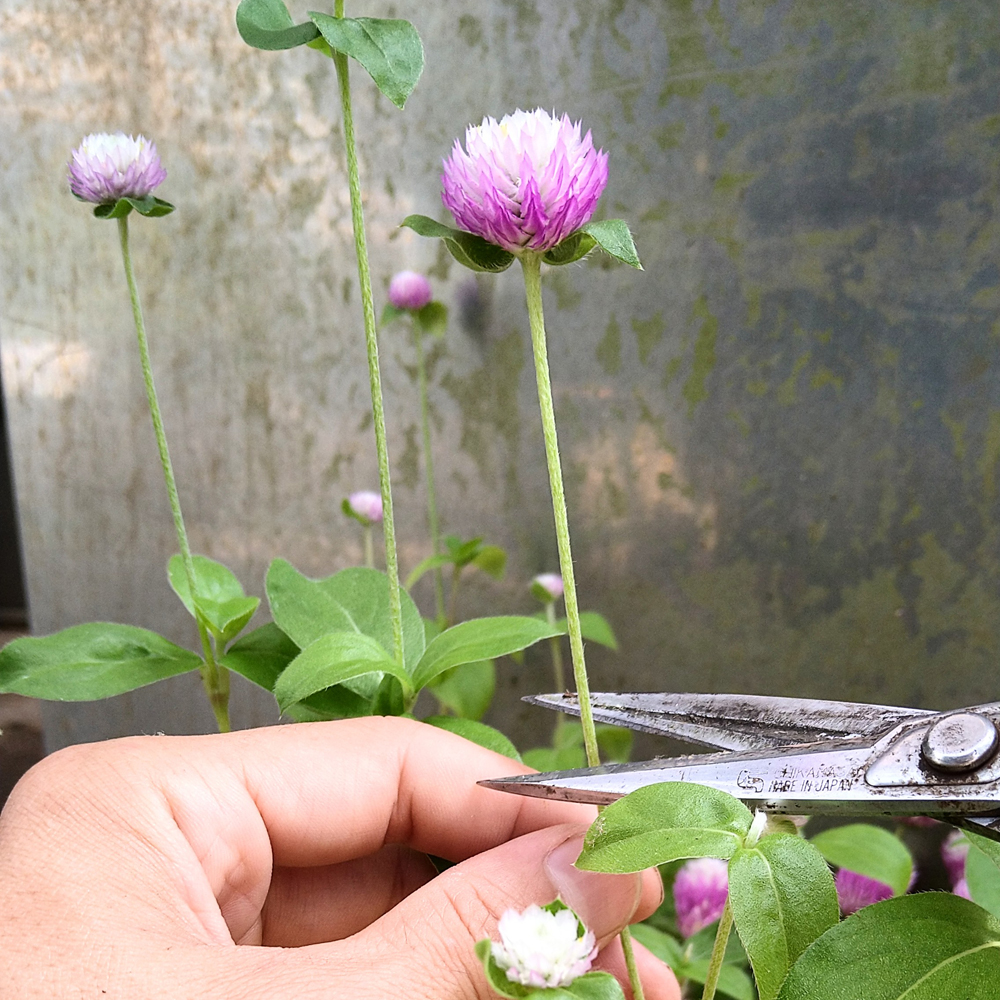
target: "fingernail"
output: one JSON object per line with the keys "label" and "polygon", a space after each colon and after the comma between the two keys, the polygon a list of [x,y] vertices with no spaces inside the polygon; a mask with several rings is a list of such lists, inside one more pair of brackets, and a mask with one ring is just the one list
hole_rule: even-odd
{"label": "fingernail", "polygon": [[583,847],[583,835],[575,835],[552,850],[546,857],[544,863],[547,875],[562,901],[575,911],[585,925],[594,932],[598,942],[602,946],[629,923],[638,906],[641,892],[641,874],[612,875],[581,870],[573,866]]}

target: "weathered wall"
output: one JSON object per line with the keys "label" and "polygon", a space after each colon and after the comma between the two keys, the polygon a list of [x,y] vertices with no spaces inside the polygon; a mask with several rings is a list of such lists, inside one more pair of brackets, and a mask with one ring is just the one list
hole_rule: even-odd
{"label": "weathered wall", "polygon": [[[536,104],[582,117],[611,156],[612,174],[600,211],[631,220],[646,269],[642,274],[598,259],[548,273],[546,306],[583,606],[604,611],[623,640],[620,655],[593,654],[594,687],[722,689],[888,700],[943,707],[996,697],[1000,606],[997,463],[1000,458],[1000,233],[1000,24],[994,0],[615,0],[427,0],[420,4],[350,3],[348,13],[410,17],[424,36],[428,69],[402,114],[354,74],[373,262],[381,303],[389,275],[401,268],[429,269],[454,318],[433,376],[442,515],[449,530],[506,544],[514,555],[506,583],[469,586],[465,613],[532,609],[524,581],[556,563],[519,274],[476,279],[397,224],[412,211],[440,216],[438,164],[469,121]],[[155,136],[170,176],[160,193],[180,206],[166,221],[135,220],[133,243],[176,468],[195,548],[230,564],[257,594],[269,559],[280,554],[315,576],[358,562],[361,542],[337,510],[341,496],[376,480],[333,65],[308,50],[268,54],[245,48],[233,27],[234,2],[0,0],[0,267],[0,338],[33,624],[41,632],[96,617],[137,622],[190,642],[192,631],[163,578],[173,539],[143,399],[114,230],[70,197],[63,178],[69,150],[86,131],[122,128]],[[417,403],[406,338],[390,329],[382,344],[404,570],[428,552],[416,452]],[[195,684],[182,679],[102,705],[49,708],[50,744],[120,732],[209,726]],[[528,741],[532,716],[514,697],[549,686],[543,658],[503,666],[495,720]],[[238,723],[272,721],[273,710],[240,688]]]}

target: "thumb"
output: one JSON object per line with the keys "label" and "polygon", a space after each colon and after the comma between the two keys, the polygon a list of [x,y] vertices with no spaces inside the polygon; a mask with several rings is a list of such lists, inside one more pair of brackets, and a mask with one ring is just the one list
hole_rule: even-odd
{"label": "thumb", "polygon": [[390,976],[392,967],[398,970],[399,979],[379,981],[371,995],[433,997],[437,1000],[464,1000],[491,995],[473,947],[477,940],[496,936],[496,923],[507,908],[522,910],[532,903],[547,904],[559,895],[594,933],[601,948],[632,920],[644,917],[658,905],[662,891],[656,871],[649,874],[608,875],[582,871],[572,866],[581,851],[584,827],[563,824],[526,834],[449,869],[416,891],[358,935],[338,943],[341,948],[355,951],[371,969],[373,953],[386,958],[386,963],[373,976]]}

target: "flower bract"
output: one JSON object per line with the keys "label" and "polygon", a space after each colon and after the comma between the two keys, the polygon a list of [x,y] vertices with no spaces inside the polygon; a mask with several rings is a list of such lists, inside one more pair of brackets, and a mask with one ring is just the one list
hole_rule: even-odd
{"label": "flower bract", "polygon": [[110,204],[122,198],[145,199],[166,177],[166,172],[161,163],[154,143],[143,136],[134,137],[118,133],[96,133],[86,136],[79,147],[73,151],[69,165],[69,182],[72,193],[82,200],[96,204]]}
{"label": "flower bract", "polygon": [[347,505],[354,516],[366,523],[371,524],[380,523],[383,518],[383,506],[380,494],[372,491],[363,490],[351,493],[347,499]]}
{"label": "flower bract", "polygon": [[492,942],[491,949],[493,958],[506,973],[508,980],[530,987],[547,988],[568,986],[572,981],[589,971],[598,951],[593,931],[581,929],[581,924],[572,909],[564,908],[555,911],[532,904],[522,912],[511,909],[506,911],[497,924],[501,942]]}
{"label": "flower bract", "polygon": [[526,250],[542,252],[552,248],[589,221],[608,179],[607,154],[594,148],[590,131],[582,135],[580,122],[573,123],[567,115],[558,118],[541,109],[527,112],[518,110],[498,121],[490,117],[467,129],[465,149],[457,139],[451,155],[444,163],[442,200],[461,228],[513,253]]}
{"label": "flower bract", "polygon": [[554,573],[542,573],[535,576],[532,581],[532,592],[546,603],[557,600],[564,594],[564,584],[561,575]]}
{"label": "flower bract", "polygon": [[432,289],[429,281],[424,275],[411,271],[402,271],[393,276],[390,282],[388,296],[391,305],[397,309],[414,311],[422,309],[432,300]]}
{"label": "flower bract", "polygon": [[728,894],[728,862],[714,858],[701,858],[686,862],[677,872],[673,885],[673,891],[679,931],[685,939],[719,919],[722,914]]}

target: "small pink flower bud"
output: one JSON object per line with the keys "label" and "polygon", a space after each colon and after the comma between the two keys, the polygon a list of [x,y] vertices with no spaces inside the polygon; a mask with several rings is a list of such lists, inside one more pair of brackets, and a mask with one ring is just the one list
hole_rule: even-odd
{"label": "small pink flower bud", "polygon": [[728,862],[713,858],[701,858],[687,862],[678,871],[673,882],[673,892],[679,932],[685,939],[721,918],[728,894]]}
{"label": "small pink flower bud", "polygon": [[429,281],[424,275],[411,271],[403,271],[396,274],[391,280],[388,295],[391,305],[398,309],[416,311],[421,309],[432,300],[432,289]]}
{"label": "small pink flower bud", "polygon": [[108,204],[126,197],[140,199],[150,194],[166,177],[154,143],[143,136],[132,137],[120,132],[114,134],[102,133],[86,135],[79,147],[73,151],[69,165],[69,182],[72,192],[80,199],[97,204]]}
{"label": "small pink flower bud", "polygon": [[383,516],[383,509],[381,495],[375,492],[362,490],[352,493],[348,497],[348,504],[351,510],[355,515],[371,524],[381,523]]}
{"label": "small pink flower bud", "polygon": [[[544,595],[548,595],[547,600],[549,602],[557,600],[564,594],[564,586],[562,578],[559,574],[553,573],[543,573],[535,576],[532,581],[532,589],[540,598],[544,598]],[[538,590],[542,590],[543,594],[538,594]]]}

